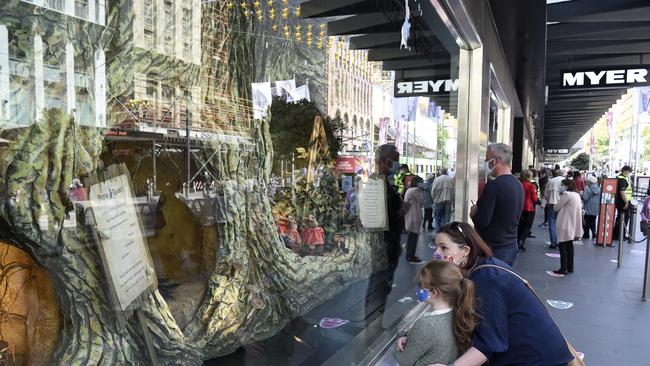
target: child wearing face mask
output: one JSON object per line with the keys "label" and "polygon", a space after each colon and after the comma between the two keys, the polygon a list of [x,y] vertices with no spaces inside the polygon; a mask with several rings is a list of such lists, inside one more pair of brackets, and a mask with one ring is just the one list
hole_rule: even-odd
{"label": "child wearing face mask", "polygon": [[463,352],[471,347],[472,335],[477,323],[477,317],[475,309],[475,290],[472,281],[463,277],[459,267],[447,261],[432,261],[421,269],[419,275],[420,280],[416,292],[418,300],[427,302],[431,307],[431,311],[423,315],[408,332],[398,334],[398,339],[394,355],[400,366],[414,365],[418,366],[436,363],[450,364]]}

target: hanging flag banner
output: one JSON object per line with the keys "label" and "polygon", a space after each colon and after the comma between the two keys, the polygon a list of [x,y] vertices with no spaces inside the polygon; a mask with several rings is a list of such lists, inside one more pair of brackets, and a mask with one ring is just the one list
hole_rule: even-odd
{"label": "hanging flag banner", "polygon": [[379,146],[383,145],[387,143],[387,133],[389,118],[387,117],[382,117],[384,118],[380,118],[379,135]]}
{"label": "hanging flag banner", "polygon": [[594,128],[590,129],[590,155],[595,155],[596,150],[595,147],[595,139],[593,129]]}
{"label": "hanging flag banner", "polygon": [[650,87],[642,87],[637,89],[639,89],[639,114],[650,114]]}
{"label": "hanging flag banner", "polygon": [[411,121],[415,121],[417,108],[418,97],[409,97],[407,98],[395,98],[393,101],[393,120],[398,121],[398,120]]}
{"label": "hanging flag banner", "polygon": [[283,98],[287,100],[290,98],[296,98],[296,88],[295,79],[288,80],[279,80],[275,82],[275,95]]}
{"label": "hanging flag banner", "polygon": [[308,84],[299,87],[295,89],[294,93],[292,95],[291,93],[287,95],[287,102],[297,102],[301,100],[305,100],[310,101],[310,94],[308,86]]}
{"label": "hanging flag banner", "polygon": [[260,119],[266,116],[269,108],[272,102],[271,82],[263,82],[261,83],[252,83],[252,94],[254,113],[254,119]]}
{"label": "hanging flag banner", "polygon": [[613,122],[613,113],[611,112],[606,112],[606,122],[608,130],[609,138],[609,150],[611,154],[615,149],[615,136]]}
{"label": "hanging flag banner", "polygon": [[396,150],[401,154],[403,153],[404,135],[403,127],[406,122],[405,121],[400,119],[401,120],[397,120],[396,125],[396,129],[395,142]]}

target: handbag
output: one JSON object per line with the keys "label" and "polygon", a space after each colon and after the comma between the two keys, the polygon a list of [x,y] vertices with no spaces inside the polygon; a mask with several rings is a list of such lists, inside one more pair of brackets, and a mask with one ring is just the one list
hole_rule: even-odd
{"label": "handbag", "polygon": [[[554,322],[557,325],[545,305],[528,280],[525,279],[513,271],[506,268],[495,265],[489,264],[485,264],[475,267],[470,273],[470,274],[479,269],[484,268],[494,268],[505,271],[513,275],[519,279],[533,294],[538,300],[542,306],[547,312],[549,316]],[[568,363],[568,366],[585,366],[584,362],[579,356],[574,348],[568,340],[563,336],[566,343],[567,347],[574,359]]]}

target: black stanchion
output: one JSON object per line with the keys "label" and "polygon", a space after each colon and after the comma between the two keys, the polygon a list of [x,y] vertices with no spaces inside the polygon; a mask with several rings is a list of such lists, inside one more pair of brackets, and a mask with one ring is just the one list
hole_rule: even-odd
{"label": "black stanchion", "polygon": [[624,237],[625,233],[624,218],[624,214],[619,213],[619,234],[618,253],[617,264],[617,268],[620,268],[622,264],[623,250],[622,251]]}
{"label": "black stanchion", "polygon": [[641,299],[642,301],[646,301],[646,297],[648,284],[648,276],[650,260],[650,235],[647,235],[646,246],[646,254],[644,271],[642,295]]}

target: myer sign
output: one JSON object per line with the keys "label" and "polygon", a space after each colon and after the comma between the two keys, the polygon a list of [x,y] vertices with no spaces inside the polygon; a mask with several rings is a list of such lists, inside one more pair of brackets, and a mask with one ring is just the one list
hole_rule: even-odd
{"label": "myer sign", "polygon": [[449,93],[453,91],[457,91],[459,83],[458,79],[441,79],[427,78],[425,79],[395,80],[394,85],[394,97],[401,97],[424,96],[436,94]]}
{"label": "myer sign", "polygon": [[562,88],[593,88],[633,86],[646,85],[650,84],[649,73],[650,69],[646,67],[634,66],[620,66],[604,69],[601,67],[595,67],[591,69],[562,71]]}
{"label": "myer sign", "polygon": [[569,153],[569,149],[561,148],[557,149],[545,149],[546,154],[567,154]]}

